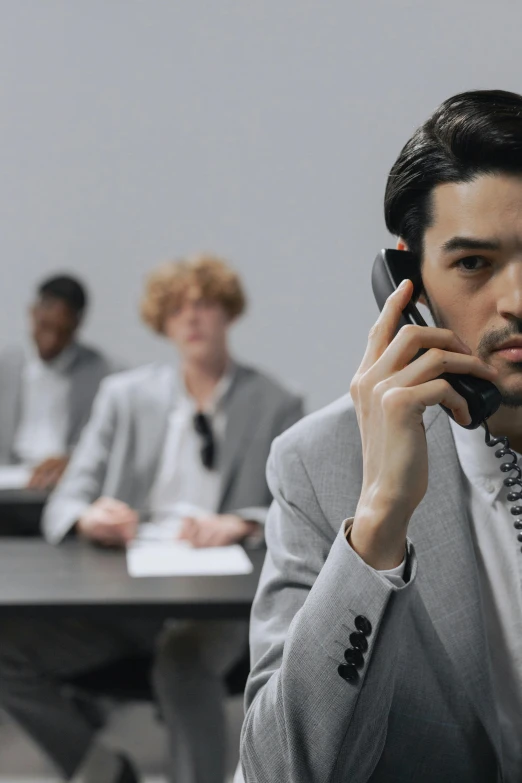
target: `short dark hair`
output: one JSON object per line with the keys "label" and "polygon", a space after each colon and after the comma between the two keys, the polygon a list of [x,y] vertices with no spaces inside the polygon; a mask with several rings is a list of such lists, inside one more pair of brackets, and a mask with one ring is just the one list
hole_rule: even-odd
{"label": "short dark hair", "polygon": [[384,202],[385,219],[388,230],[393,234],[402,237],[410,250],[422,257],[424,233],[432,221],[432,192],[437,185],[450,182],[468,182],[483,174],[500,173],[517,175],[522,173],[522,95],[500,90],[462,92],[446,100],[414,134],[401,151],[388,176]]}
{"label": "short dark hair", "polygon": [[42,282],[38,288],[38,295],[41,300],[57,299],[66,303],[69,307],[78,317],[82,316],[88,305],[88,295],[85,287],[79,280],[67,275],[54,276]]}

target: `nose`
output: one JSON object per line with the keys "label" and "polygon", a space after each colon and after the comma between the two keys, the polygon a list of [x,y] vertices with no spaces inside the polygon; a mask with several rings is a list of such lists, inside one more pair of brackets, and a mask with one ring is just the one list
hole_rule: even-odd
{"label": "nose", "polygon": [[522,257],[506,265],[502,275],[498,282],[499,288],[499,293],[497,301],[497,309],[500,315],[508,320],[514,318],[522,320]]}
{"label": "nose", "polygon": [[192,302],[187,302],[184,308],[184,314],[186,319],[190,322],[196,320],[199,314],[199,310],[196,303]]}

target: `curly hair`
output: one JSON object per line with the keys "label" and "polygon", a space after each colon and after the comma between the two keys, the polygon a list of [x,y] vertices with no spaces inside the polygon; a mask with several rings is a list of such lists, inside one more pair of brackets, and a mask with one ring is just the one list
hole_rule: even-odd
{"label": "curly hair", "polygon": [[201,292],[201,296],[207,300],[220,303],[231,320],[240,316],[246,309],[246,296],[238,274],[222,259],[210,254],[201,254],[196,256],[166,263],[157,268],[148,276],[140,308],[143,321],[159,334],[163,334],[166,315],[179,307],[189,288],[196,288]]}

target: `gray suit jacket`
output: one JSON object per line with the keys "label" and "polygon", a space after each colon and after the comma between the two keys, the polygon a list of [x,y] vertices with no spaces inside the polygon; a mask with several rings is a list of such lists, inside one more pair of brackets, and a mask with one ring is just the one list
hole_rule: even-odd
{"label": "gray suit jacket", "polygon": [[[69,401],[69,427],[67,435],[67,447],[70,451],[78,441],[82,430],[88,420],[94,398],[102,379],[118,368],[99,352],[91,348],[79,344],[76,358],[69,370],[71,382]],[[11,464],[13,460],[13,444],[21,412],[22,375],[25,362],[25,351],[18,346],[4,350],[0,355],[0,464]]]}
{"label": "gray suit jacket", "polygon": [[[253,666],[246,693],[247,713],[242,736],[242,770],[246,783],[388,783],[398,781],[417,783],[494,783],[499,780],[499,730],[493,696],[476,560],[466,510],[461,472],[447,416],[437,407],[428,409],[425,417],[430,471],[428,492],[411,519],[409,551],[410,580],[399,589],[360,560],[345,539],[341,523],[355,513],[362,481],[361,443],[355,412],[348,396],[327,408],[307,418],[274,443],[268,469],[269,483],[275,499],[266,523],[267,555],[251,619],[251,649]],[[373,627],[358,680],[348,683],[337,674],[358,614],[368,617]]]}
{"label": "gray suit jacket", "polygon": [[[171,366],[154,364],[116,375],[103,382],[93,410],[93,414],[62,480],[51,497],[43,516],[43,530],[48,541],[58,543],[89,505],[100,496],[108,496],[122,500],[142,513],[147,511],[149,494],[155,478],[162,453],[168,418],[175,401],[176,391],[176,373]],[[271,499],[265,476],[265,467],[272,440],[303,415],[302,400],[287,391],[274,381],[254,369],[237,365],[232,385],[226,396],[227,426],[220,460],[221,482],[220,512],[269,506]]]}

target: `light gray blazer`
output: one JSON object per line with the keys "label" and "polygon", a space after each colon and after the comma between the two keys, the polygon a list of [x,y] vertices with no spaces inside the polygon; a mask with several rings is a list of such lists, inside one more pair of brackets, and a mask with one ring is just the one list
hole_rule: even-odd
{"label": "light gray blazer", "polygon": [[[477,568],[463,490],[463,480],[447,416],[439,407],[428,409],[425,418],[429,456],[429,489],[410,523],[410,581],[399,589],[364,563],[346,542],[341,523],[355,513],[362,481],[362,461],[360,436],[353,404],[347,397],[308,417],[274,443],[268,467],[269,484],[275,499],[266,523],[267,555],[251,619],[251,650],[253,666],[246,693],[247,713],[242,735],[242,761],[245,783],[393,783],[493,783],[502,779],[498,770],[499,730],[493,696]],[[346,682],[338,674],[357,615],[364,615],[374,626],[357,682]]]}
{"label": "light gray blazer", "polygon": [[[172,366],[154,364],[115,375],[103,382],[94,405],[92,416],[60,484],[52,495],[43,515],[43,531],[46,539],[54,543],[59,542],[89,505],[100,496],[108,496],[122,500],[141,513],[146,513],[150,493],[158,468],[167,429],[168,418],[175,402],[177,377]],[[271,498],[265,476],[265,468],[272,440],[303,415],[302,400],[265,375],[251,368],[237,365],[232,384],[225,398],[227,421],[225,436],[220,456],[221,488],[219,512],[249,508],[270,506]]]}
{"label": "light gray blazer", "polygon": [[[118,368],[99,352],[89,347],[78,344],[77,357],[68,370],[71,379],[68,414],[69,426],[67,436],[67,448],[69,452],[78,442],[82,430],[88,420],[94,398],[102,379]],[[22,379],[26,356],[22,347],[12,347],[0,353],[0,464],[10,464],[14,461],[13,446],[21,412],[22,386]]]}

